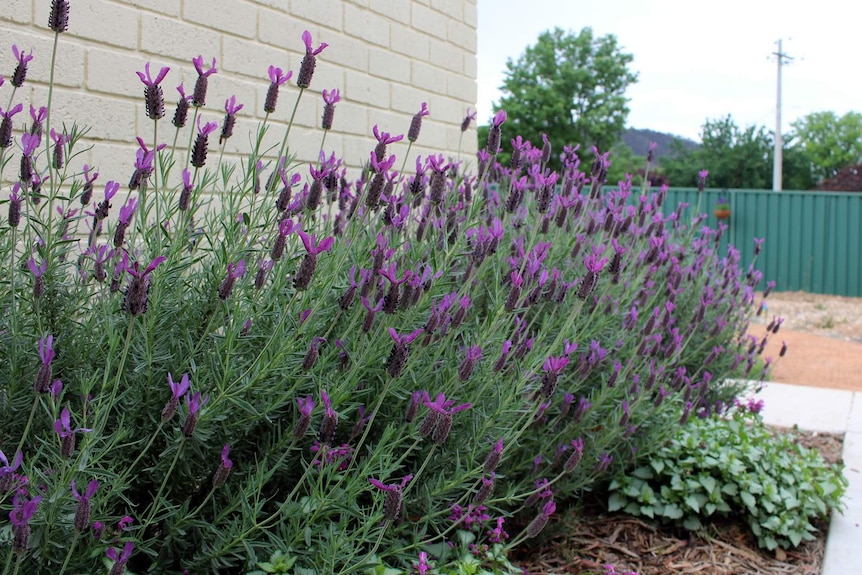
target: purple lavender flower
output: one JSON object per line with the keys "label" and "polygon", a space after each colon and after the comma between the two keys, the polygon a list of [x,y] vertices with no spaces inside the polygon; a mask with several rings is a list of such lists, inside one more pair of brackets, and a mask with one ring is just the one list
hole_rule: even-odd
{"label": "purple lavender flower", "polygon": [[609,259],[605,258],[600,259],[596,253],[592,253],[586,256],[584,265],[587,269],[587,273],[582,280],[578,290],[577,294],[580,299],[586,299],[593,291],[597,285],[599,274],[607,263]]}
{"label": "purple lavender flower", "polygon": [[505,110],[499,110],[495,115],[490,126],[486,146],[486,150],[489,154],[494,155],[498,153],[502,137],[502,131],[501,126],[506,121],[507,117]]}
{"label": "purple lavender flower", "polygon": [[701,170],[698,174],[698,181],[697,188],[698,192],[703,192],[705,185],[706,180],[708,176],[708,170]]}
{"label": "purple lavender flower", "polygon": [[556,510],[556,503],[551,499],[544,504],[540,513],[531,521],[526,530],[527,538],[533,538],[539,535],[547,524],[550,517]]}
{"label": "purple lavender flower", "polygon": [[3,463],[0,467],[0,494],[4,494],[10,491],[14,487],[15,471],[20,468],[23,460],[23,456],[20,450],[15,453],[11,465],[9,462],[5,454],[0,449],[0,463]]}
{"label": "purple lavender flower", "polygon": [[293,435],[298,438],[304,436],[311,422],[311,415],[315,407],[315,403],[310,395],[303,398],[298,398],[297,401],[299,412],[299,416],[293,431]]}
{"label": "purple lavender flower", "polygon": [[341,100],[340,94],[338,89],[334,89],[330,92],[324,89],[322,95],[325,104],[322,117],[322,130],[331,130],[334,118],[335,104]]}
{"label": "purple lavender flower", "polygon": [[318,254],[329,251],[334,243],[334,237],[330,236],[318,242],[315,234],[308,235],[303,231],[299,229],[298,233],[307,252],[303,259],[294,281],[294,288],[301,291],[308,288],[317,265],[317,258]]}
{"label": "purple lavender flower", "polygon": [[54,142],[52,157],[52,164],[55,169],[62,169],[64,165],[64,145],[70,141],[70,136],[61,132],[57,132],[52,128],[50,132],[50,137]]}
{"label": "purple lavender flower", "polygon": [[167,259],[165,256],[160,256],[152,260],[141,272],[138,261],[131,266],[126,264],[123,269],[132,277],[127,288],[123,304],[123,309],[128,313],[133,316],[141,315],[147,311],[148,301],[148,296],[150,284],[149,275],[163,262]]}
{"label": "purple lavender flower", "polygon": [[43,277],[47,269],[47,260],[42,260],[41,264],[37,266],[33,257],[28,260],[28,268],[34,277],[33,294],[34,299],[39,299],[44,291],[44,286]]}
{"label": "purple lavender flower", "polygon": [[473,498],[471,505],[478,506],[485,502],[492,494],[494,489],[496,474],[492,472],[486,477],[482,477],[480,486]]}
{"label": "purple lavender flower", "polygon": [[409,346],[424,330],[418,329],[407,335],[401,335],[397,333],[395,329],[390,327],[388,331],[394,342],[387,360],[386,370],[390,377],[395,378],[399,377],[402,373],[407,361],[409,353]]}
{"label": "purple lavender flower", "polygon": [[69,11],[69,4],[68,0],[52,0],[51,11],[50,9],[48,24],[49,28],[56,33],[61,33],[66,31],[68,27]]}
{"label": "purple lavender flower", "polygon": [[210,399],[208,394],[202,397],[200,392],[196,392],[193,396],[190,393],[185,395],[185,401],[188,408],[188,414],[182,428],[182,432],[185,437],[191,437],[195,430],[198,420],[200,411],[203,406]]}
{"label": "purple lavender flower", "polygon": [[378,480],[373,478],[369,478],[369,483],[378,489],[386,493],[383,506],[384,514],[384,518],[388,521],[396,522],[400,517],[403,503],[403,489],[413,477],[412,473],[402,478],[401,482],[387,485]]}
{"label": "purple lavender flower", "polygon": [[242,278],[245,274],[245,261],[242,259],[235,263],[229,263],[227,266],[227,274],[225,278],[218,288],[218,297],[223,300],[225,300],[230,297],[235,283],[237,279]]}
{"label": "purple lavender flower", "polygon": [[501,460],[504,444],[502,439],[498,439],[492,446],[492,448],[489,452],[483,464],[483,470],[487,473],[491,473],[498,467]]}
{"label": "purple lavender flower", "polygon": [[429,415],[421,427],[420,432],[424,435],[431,435],[432,440],[439,445],[444,444],[448,438],[453,422],[453,415],[458,412],[471,408],[472,404],[468,403],[454,406],[454,400],[447,400],[444,393],[438,393],[433,403],[427,393],[425,399],[425,404],[429,411]]}
{"label": "purple lavender flower", "polygon": [[145,72],[136,72],[140,79],[145,85],[145,90],[144,94],[146,115],[153,120],[157,120],[163,117],[165,112],[164,105],[164,97],[162,89],[159,84],[163,81],[170,69],[169,67],[162,67],[154,80],[150,72],[150,62],[145,63]]}
{"label": "purple lavender flower", "polygon": [[93,185],[100,173],[93,171],[91,175],[91,167],[85,164],[83,167],[84,183],[82,187],[82,191],[80,200],[81,204],[85,206],[89,204],[92,198],[93,189]]}
{"label": "purple lavender flower", "polygon": [[106,556],[111,560],[115,562],[108,575],[124,575],[126,565],[131,557],[134,549],[134,543],[131,541],[126,541],[123,548],[122,553],[118,553],[113,547],[106,549]]}
{"label": "purple lavender flower", "polygon": [[189,374],[184,374],[178,383],[173,380],[170,371],[168,374],[168,380],[171,391],[171,397],[163,409],[161,415],[162,421],[167,421],[173,418],[178,407],[180,399],[184,396],[190,387]]}
{"label": "purple lavender flower", "polygon": [[41,362],[41,364],[34,384],[34,388],[37,393],[45,393],[49,390],[52,378],[52,363],[55,356],[55,352],[53,348],[53,335],[49,335],[45,338],[40,338],[38,345],[38,352]]}
{"label": "purple lavender flower", "polygon": [[377,162],[381,162],[384,160],[386,153],[386,147],[390,144],[403,140],[403,135],[393,136],[387,132],[380,132],[376,123],[373,127],[373,133],[378,143],[374,149],[373,153]]}
{"label": "purple lavender flower", "polygon": [[605,452],[604,452],[599,455],[599,460],[594,470],[598,473],[606,472],[613,460],[613,456]]}
{"label": "purple lavender flower", "polygon": [[19,88],[23,85],[27,75],[28,63],[34,58],[31,50],[29,54],[25,54],[23,50],[19,51],[17,45],[13,44],[12,49],[14,57],[17,62],[16,67],[11,78],[10,82],[14,87]]}
{"label": "purple lavender flower", "polygon": [[198,117],[198,132],[193,146],[190,163],[197,168],[202,168],[206,162],[208,147],[208,138],[209,134],[216,130],[219,125],[215,122],[208,122],[202,128],[201,123],[201,117]]}
{"label": "purple lavender flower", "polygon": [[574,470],[580,462],[583,454],[584,442],[582,438],[580,438],[571,441],[572,453],[565,462],[564,466],[565,472],[570,472]]}
{"label": "purple lavender flower", "polygon": [[20,190],[20,186],[19,182],[15,182],[12,187],[12,190],[9,197],[8,222],[11,228],[17,228],[20,222],[21,206],[23,199],[19,194]]}
{"label": "purple lavender flower", "polygon": [[77,428],[73,430],[71,427],[71,416],[68,407],[64,407],[61,411],[59,419],[54,421],[54,430],[61,439],[61,448],[60,455],[64,458],[69,458],[73,454],[75,446],[75,434],[79,432],[85,433],[93,430],[86,428]]}
{"label": "purple lavender flower", "polygon": [[206,95],[208,84],[208,77],[213,74],[217,73],[216,64],[216,58],[212,58],[212,64],[209,70],[204,71],[203,66],[203,57],[200,55],[192,60],[198,75],[195,85],[192,98],[192,106],[199,107],[205,106]]}
{"label": "purple lavender flower", "polygon": [[187,96],[184,89],[184,84],[182,83],[176,87],[176,88],[180,96],[172,119],[172,123],[175,127],[180,128],[184,127],[186,123],[190,102],[193,96]]}
{"label": "purple lavender flower", "polygon": [[12,118],[23,110],[23,105],[19,103],[15,106],[9,109],[4,112],[2,107],[0,107],[0,117],[3,117],[0,121],[0,148],[11,147],[13,140],[12,136],[13,122]]}
{"label": "purple lavender flower", "polygon": [[[319,348],[320,344],[325,343],[326,339],[322,337],[314,337],[304,358],[302,365],[302,369],[305,371],[310,371],[316,363],[319,357]],[[304,318],[300,317],[300,325],[304,322]]]}
{"label": "purple lavender flower", "polygon": [[279,87],[289,81],[292,76],[293,72],[289,70],[285,75],[281,68],[270,65],[268,69],[268,74],[270,81],[270,85],[267,91],[264,106],[264,111],[269,114],[275,112],[279,93]]}
{"label": "purple lavender flower", "polygon": [[242,104],[236,105],[236,96],[231,96],[231,98],[225,101],[225,115],[219,140],[219,144],[223,143],[232,136],[236,120],[236,114],[245,106]]}
{"label": "purple lavender flower", "polygon": [[224,484],[233,466],[233,462],[228,457],[230,450],[230,444],[225,444],[221,453],[221,463],[213,478],[213,489],[216,489]]}
{"label": "purple lavender flower", "polygon": [[466,132],[469,128],[472,122],[476,120],[477,116],[477,111],[470,112],[469,106],[466,111],[465,117],[462,121],[461,126],[461,133]]}
{"label": "purple lavender flower", "polygon": [[321,390],[321,400],[324,406],[324,415],[319,429],[318,436],[319,441],[323,444],[330,444],[334,438],[338,421],[338,414],[332,408],[330,399],[328,395],[325,391]]}
{"label": "purple lavender flower", "polygon": [[422,102],[421,105],[420,111],[413,115],[407,136],[408,141],[415,142],[418,138],[421,130],[422,118],[429,115],[430,113],[428,109],[427,102]]}
{"label": "purple lavender flower", "polygon": [[13,536],[12,549],[14,553],[20,556],[26,553],[28,549],[31,530],[29,524],[29,522],[35,514],[38,505],[42,498],[38,496],[31,499],[24,499],[20,493],[13,495],[13,508],[9,515],[12,526]]}
{"label": "purple lavender flower", "polygon": [[192,176],[190,171],[185,167],[182,172],[183,187],[180,193],[178,201],[178,209],[182,211],[188,210],[190,205],[193,189]]}
{"label": "purple lavender flower", "polygon": [[546,398],[553,396],[555,389],[556,391],[559,376],[569,363],[568,357],[564,356],[548,356],[543,365],[543,370],[545,373],[542,379],[542,385],[539,393]]}
{"label": "purple lavender flower", "polygon": [[123,244],[125,237],[125,233],[137,208],[137,200],[134,198],[129,198],[126,204],[120,208],[119,216],[113,239],[113,244],[115,248],[119,248]]}
{"label": "purple lavender flower", "polygon": [[89,530],[90,508],[90,500],[95,494],[99,486],[98,480],[93,479],[88,484],[86,490],[82,495],[77,492],[75,480],[71,481],[71,490],[74,497],[78,500],[73,525],[76,531],[80,533]]}
{"label": "purple lavender flower", "polygon": [[463,382],[468,380],[472,374],[477,362],[482,358],[482,347],[475,345],[470,347],[466,350],[464,358],[459,366],[458,372],[459,376],[459,380]]}
{"label": "purple lavender flower", "polygon": [[313,45],[311,33],[306,29],[301,36],[306,49],[306,52],[301,63],[297,81],[297,86],[302,89],[308,88],[312,79],[316,64],[316,57],[329,45],[322,42],[316,50]]}

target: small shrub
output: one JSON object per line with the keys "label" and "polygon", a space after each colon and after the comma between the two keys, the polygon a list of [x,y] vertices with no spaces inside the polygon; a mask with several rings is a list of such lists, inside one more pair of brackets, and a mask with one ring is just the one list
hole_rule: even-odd
{"label": "small shrub", "polygon": [[830,513],[839,509],[848,484],[838,465],[827,465],[817,451],[802,447],[795,441],[793,433],[775,433],[762,422],[755,409],[740,406],[725,416],[716,415],[692,421],[667,445],[658,450],[646,464],[615,478],[610,485],[609,510],[671,522],[691,530],[700,529],[703,521],[713,517],[739,516],[747,522],[759,545],[768,549],[793,547],[813,538],[813,519],[827,519]]}

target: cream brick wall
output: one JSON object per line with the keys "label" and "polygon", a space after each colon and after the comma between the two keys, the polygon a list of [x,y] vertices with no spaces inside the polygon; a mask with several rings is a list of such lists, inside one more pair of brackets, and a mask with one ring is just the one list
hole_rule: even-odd
{"label": "cream brick wall", "polygon": [[[172,68],[162,85],[166,98],[166,115],[159,127],[159,140],[170,144],[175,134],[170,122],[177,97],[176,86],[183,81],[189,94],[197,76],[190,59],[202,54],[206,63],[216,58],[219,72],[211,78],[203,120],[222,122],[224,101],[234,94],[244,106],[225,155],[235,158],[248,151],[251,135],[261,119],[268,84],[267,69],[270,64],[295,71],[293,80],[282,88],[265,144],[278,144],[298,92],[294,83],[304,51],[300,33],[310,29],[316,44],[326,42],[330,46],[320,55],[311,88],[303,94],[290,140],[291,150],[307,161],[315,157],[320,145],[321,90],[339,88],[343,99],[336,109],[334,127],[326,141],[326,149],[341,154],[352,167],[364,162],[375,143],[371,126],[395,134],[406,134],[412,116],[426,100],[432,115],[424,119],[422,133],[410,154],[445,153],[453,156],[458,148],[461,122],[467,107],[476,108],[476,0],[72,0],[69,31],[61,34],[56,69],[52,125],[75,122],[91,127],[87,143],[94,147],[75,160],[78,170],[83,163],[99,166],[102,181],[113,178],[125,183],[132,169],[137,135],[152,142],[153,124],[144,113],[143,86],[135,74],[149,61],[154,75],[162,65]],[[51,0],[4,0],[0,15],[0,73],[8,80],[0,90],[0,107],[6,108],[13,86],[8,82],[15,65],[11,50],[12,44],[34,53],[25,86],[15,94],[15,101],[45,105],[53,33],[46,27]],[[476,151],[475,125],[463,138],[462,156],[468,157]],[[179,134],[180,145],[186,145],[192,128],[188,124]],[[17,161],[8,165],[3,178],[15,177]],[[210,158],[217,154],[217,137],[210,139]],[[27,111],[16,117],[17,128],[29,120]],[[406,152],[406,141],[391,148],[398,155]]]}

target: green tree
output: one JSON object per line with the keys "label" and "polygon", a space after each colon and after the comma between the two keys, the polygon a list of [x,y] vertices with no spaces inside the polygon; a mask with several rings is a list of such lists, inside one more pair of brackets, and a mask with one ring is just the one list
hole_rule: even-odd
{"label": "green tree", "polygon": [[608,35],[596,38],[590,28],[585,28],[578,34],[556,28],[540,35],[536,44],[527,48],[517,61],[508,59],[504,82],[501,88],[503,95],[495,110],[505,109],[509,117],[505,131],[512,135],[520,135],[538,147],[542,146],[541,134],[545,132],[553,148],[551,166],[558,167],[558,156],[564,146],[579,143],[582,149],[594,145],[604,152],[619,140],[629,111],[625,94],[626,88],[637,80],[637,75],[627,69],[633,59],[632,55],[621,52],[615,36]]}
{"label": "green tree", "polygon": [[862,162],[862,114],[855,112],[849,112],[840,117],[831,112],[815,112],[795,121],[791,125],[795,132],[795,136],[811,161],[813,174],[817,181],[833,177],[843,168]]}

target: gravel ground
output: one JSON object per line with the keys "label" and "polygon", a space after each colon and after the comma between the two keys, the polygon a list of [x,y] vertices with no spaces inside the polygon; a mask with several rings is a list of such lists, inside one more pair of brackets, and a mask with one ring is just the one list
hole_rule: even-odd
{"label": "gravel ground", "polygon": [[753,320],[757,323],[767,324],[773,316],[784,317],[783,328],[815,335],[836,338],[849,341],[862,343],[862,298],[856,298],[816,294],[804,292],[773,292],[765,300],[766,308],[762,314]]}

